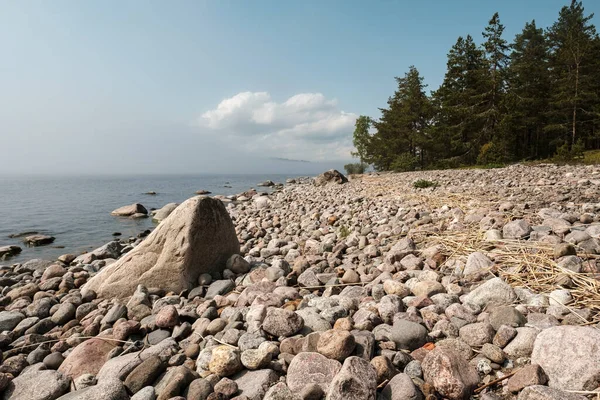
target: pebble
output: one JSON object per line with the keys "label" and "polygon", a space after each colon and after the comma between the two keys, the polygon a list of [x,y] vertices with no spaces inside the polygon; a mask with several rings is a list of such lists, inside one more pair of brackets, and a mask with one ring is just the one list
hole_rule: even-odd
{"label": "pebble", "polygon": [[171,328],[176,326],[179,322],[179,313],[174,305],[167,305],[164,307],[162,307],[155,317],[155,322],[157,327],[162,328]]}
{"label": "pebble", "polygon": [[304,325],[304,321],[302,317],[293,311],[271,307],[267,311],[267,313],[262,325],[262,329],[266,332],[276,337],[293,335],[302,329]]}
{"label": "pebble", "polygon": [[337,330],[333,329],[320,333],[316,347],[318,352],[328,358],[342,361],[352,354],[356,345],[355,337],[349,332],[345,330]]}
{"label": "pebble", "polygon": [[422,325],[418,323],[402,319],[399,319],[394,322],[391,332],[390,339],[393,340],[400,349],[414,350],[420,347],[426,343],[427,333],[427,329]]}
{"label": "pebble", "polygon": [[209,365],[210,372],[222,377],[230,376],[241,370],[242,366],[239,350],[229,346],[222,345],[213,349]]}
{"label": "pebble", "polygon": [[479,382],[479,377],[477,372],[460,354],[448,349],[443,349],[438,347],[427,354],[422,364],[423,372],[425,381],[433,386],[439,394],[451,400],[459,400],[470,397],[469,395]]}

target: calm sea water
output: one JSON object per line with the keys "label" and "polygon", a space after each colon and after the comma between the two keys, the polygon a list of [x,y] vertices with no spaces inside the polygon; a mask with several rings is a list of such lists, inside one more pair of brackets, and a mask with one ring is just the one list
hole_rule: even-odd
{"label": "calm sea water", "polygon": [[[181,202],[195,195],[196,191],[202,189],[211,191],[213,195],[229,195],[236,194],[254,187],[259,191],[269,191],[269,189],[256,187],[258,183],[267,180],[284,183],[286,179],[295,176],[281,175],[199,175],[191,176],[88,177],[14,177],[0,176],[0,245],[16,244],[23,248],[22,254],[5,261],[0,261],[0,265],[37,258],[52,260],[65,253],[77,254],[98,247],[111,240],[113,232],[121,232],[123,237],[134,236],[145,229],[154,225],[150,218],[132,220],[111,216],[109,212],[121,206],[139,202],[147,208],[159,208],[170,202]],[[57,237],[52,245],[29,248],[23,245],[20,238],[8,238],[9,235],[27,231],[35,231]],[[149,191],[155,191],[158,195],[145,195]]]}

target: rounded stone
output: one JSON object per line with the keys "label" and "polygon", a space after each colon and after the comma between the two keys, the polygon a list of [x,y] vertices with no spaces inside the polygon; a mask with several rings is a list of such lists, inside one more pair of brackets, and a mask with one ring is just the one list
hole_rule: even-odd
{"label": "rounded stone", "polygon": [[345,330],[333,329],[321,333],[317,345],[317,351],[321,354],[328,358],[342,361],[350,355],[351,355],[355,348],[356,344],[354,336],[349,332]]}
{"label": "rounded stone", "polygon": [[423,325],[410,321],[401,319],[397,319],[394,323],[391,332],[390,339],[395,342],[400,349],[414,350],[424,345],[427,340],[427,330]]}
{"label": "rounded stone", "polygon": [[276,308],[269,308],[261,328],[266,332],[274,336],[280,337],[281,336],[287,337],[288,336],[292,336],[303,328],[304,324],[302,317],[293,311]]}
{"label": "rounded stone", "polygon": [[175,326],[179,323],[179,314],[175,306],[171,305],[167,305],[160,309],[160,310],[155,317],[155,321],[156,325],[160,328],[171,328]]}
{"label": "rounded stone", "polygon": [[210,372],[222,377],[230,376],[239,371],[242,367],[239,350],[229,346],[224,345],[214,348],[212,351],[211,359],[209,363],[209,368]]}
{"label": "rounded stone", "polygon": [[260,349],[249,349],[241,353],[241,361],[243,365],[247,368],[251,370],[255,370],[263,368],[268,365],[272,358],[271,353],[264,351]]}
{"label": "rounded stone", "polygon": [[54,370],[58,369],[64,360],[65,359],[62,354],[58,352],[54,352],[46,356],[43,360],[43,364],[49,369],[54,369]]}

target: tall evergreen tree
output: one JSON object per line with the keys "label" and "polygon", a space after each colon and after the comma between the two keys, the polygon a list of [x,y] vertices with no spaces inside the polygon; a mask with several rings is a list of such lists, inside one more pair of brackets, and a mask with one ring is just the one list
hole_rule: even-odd
{"label": "tall evergreen tree", "polygon": [[597,36],[595,28],[590,22],[594,14],[586,16],[581,1],[572,0],[570,6],[566,6],[561,9],[558,20],[549,29],[547,33],[551,51],[550,64],[553,80],[552,107],[552,123],[548,126],[547,130],[561,134],[571,146],[579,139],[585,139],[586,133],[590,133],[591,126],[587,126],[589,132],[586,132],[586,122],[590,122],[594,98],[594,72],[591,67],[595,64],[594,56],[595,42]]}
{"label": "tall evergreen tree", "polygon": [[490,20],[487,26],[482,34],[485,40],[483,47],[485,51],[487,71],[483,71],[484,76],[487,72],[487,78],[481,80],[481,84],[480,93],[482,105],[480,115],[483,120],[481,138],[486,144],[491,142],[498,143],[504,141],[504,138],[500,137],[498,127],[504,113],[504,98],[506,82],[506,70],[509,63],[509,56],[507,55],[509,48],[507,42],[502,36],[505,28],[500,21],[499,14],[496,12]]}
{"label": "tall evergreen tree", "polygon": [[412,67],[402,78],[396,78],[397,89],[381,112],[381,118],[375,122],[364,116],[357,120],[354,141],[357,156],[381,170],[408,170],[416,168],[439,168],[558,156],[568,159],[585,149],[600,148],[600,38],[579,0],[572,0],[570,5],[562,8],[557,21],[545,32],[533,21],[526,24],[510,46],[503,37],[504,29],[497,12],[493,15],[483,33],[484,42],[478,47],[471,36],[459,37],[448,53],[447,68],[442,85],[429,98],[425,93],[425,85],[416,68]]}
{"label": "tall evergreen tree", "polygon": [[504,123],[511,146],[512,158],[516,159],[546,157],[552,155],[554,149],[550,147],[550,138],[544,132],[544,127],[547,122],[547,116],[549,106],[550,80],[548,69],[548,45],[542,28],[537,28],[535,20],[526,24],[522,32],[516,35],[512,48],[510,68],[508,70],[508,87],[507,102],[508,112]]}
{"label": "tall evergreen tree", "polygon": [[376,168],[381,169],[412,170],[418,165],[423,166],[427,142],[426,131],[431,112],[430,103],[425,91],[426,86],[417,69],[412,65],[405,76],[395,78],[398,86],[393,96],[388,99],[388,108],[380,109],[382,113],[381,119],[372,123],[377,131],[374,142],[381,156],[375,163]]}
{"label": "tall evergreen tree", "polygon": [[481,136],[485,116],[480,94],[483,81],[486,76],[486,63],[483,52],[475,44],[472,38],[469,34],[466,38],[459,37],[457,41],[448,54],[447,69],[443,83],[433,96],[437,111],[435,119],[435,126],[432,132],[437,142],[446,144],[446,149],[442,157],[450,160],[450,166],[466,163],[473,163],[477,158],[480,148],[484,141]]}

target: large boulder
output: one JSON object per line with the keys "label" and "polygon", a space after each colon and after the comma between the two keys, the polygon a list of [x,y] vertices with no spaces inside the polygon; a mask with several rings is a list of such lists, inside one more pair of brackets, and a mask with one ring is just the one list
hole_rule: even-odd
{"label": "large boulder", "polygon": [[108,243],[88,253],[84,253],[73,260],[77,263],[88,263],[94,260],[101,260],[105,259],[110,258],[116,259],[120,257],[123,246],[117,239]]}
{"label": "large boulder", "polygon": [[69,390],[69,378],[60,372],[52,370],[45,370],[42,363],[38,363],[25,369],[20,375],[10,382],[2,397],[3,400],[41,400],[56,399]]}
{"label": "large boulder", "polygon": [[586,397],[575,393],[566,392],[558,389],[551,388],[547,386],[537,385],[533,385],[524,388],[520,393],[517,400],[586,400]]}
{"label": "large boulder", "polygon": [[423,397],[420,391],[415,385],[409,375],[400,372],[399,374],[395,375],[383,389],[381,393],[382,400],[422,400]]}
{"label": "large boulder", "polygon": [[78,390],[70,392],[57,399],[58,400],[129,400],[130,398],[122,382],[117,379],[112,379],[100,382],[96,385],[91,386]]}
{"label": "large boulder", "polygon": [[14,245],[8,245],[6,246],[0,246],[0,260],[4,260],[8,258],[18,254],[22,251],[21,247]]}
{"label": "large boulder", "polygon": [[16,327],[26,316],[17,311],[0,311],[0,332],[6,331],[10,331]]}
{"label": "large boulder", "polygon": [[224,270],[227,259],[232,255],[239,253],[240,249],[234,226],[222,202],[211,198],[194,197],[184,202],[166,219],[136,248],[114,263],[106,267],[85,285],[85,289],[95,291],[100,297],[115,298],[123,298],[132,295],[138,285],[159,288],[169,291],[178,292],[196,287],[199,275]]}
{"label": "large boulder", "polygon": [[107,341],[102,337],[95,337],[80,344],[74,348],[60,366],[58,371],[75,380],[79,375],[88,374],[97,375],[107,360],[107,356],[116,346],[115,342],[109,336]]}
{"label": "large boulder", "polygon": [[464,297],[464,303],[470,305],[482,308],[483,309],[492,305],[498,306],[503,305],[510,305],[515,301],[517,297],[512,287],[501,279],[500,277],[490,279],[473,290]]}
{"label": "large boulder", "polygon": [[163,221],[165,219],[178,207],[178,203],[168,203],[160,209],[155,213],[153,215],[153,220],[159,223]]}
{"label": "large boulder", "polygon": [[112,211],[110,215],[119,216],[131,216],[137,214],[148,214],[147,210],[143,205],[138,203],[133,204],[121,207]]}
{"label": "large boulder", "polygon": [[341,369],[332,381],[327,392],[327,400],[375,400],[377,387],[377,374],[373,366],[367,361],[359,357],[353,356],[346,359]]}
{"label": "large boulder", "polygon": [[542,331],[536,337],[531,356],[531,362],[540,365],[549,378],[548,385],[553,388],[564,390],[580,391],[585,390],[595,390],[600,384],[600,331],[593,327],[571,326],[556,326]]}
{"label": "large boulder", "polygon": [[336,170],[332,169],[323,173],[319,175],[315,178],[314,182],[316,186],[321,186],[325,185],[329,183],[333,183],[342,184],[348,182],[347,178],[343,174]]}
{"label": "large boulder", "polygon": [[343,365],[335,360],[331,360],[318,353],[312,352],[301,352],[292,359],[287,372],[287,384],[292,392],[298,393],[306,386],[312,384],[316,384],[325,392],[327,392],[332,381]]}
{"label": "large boulder", "polygon": [[425,382],[433,386],[438,393],[448,399],[453,400],[464,400],[469,399],[472,392],[479,383],[479,377],[477,372],[462,355],[455,351],[448,348],[437,347],[428,353],[422,362],[422,366]]}
{"label": "large boulder", "polygon": [[55,237],[47,235],[39,234],[34,235],[26,236],[23,240],[24,243],[28,246],[32,247],[45,245],[53,243],[55,239]]}
{"label": "large boulder", "polygon": [[278,376],[273,370],[267,369],[262,369],[254,371],[244,370],[233,376],[230,378],[237,384],[239,397],[244,397],[250,400],[259,400],[263,399],[270,386],[271,386],[278,381]]}

